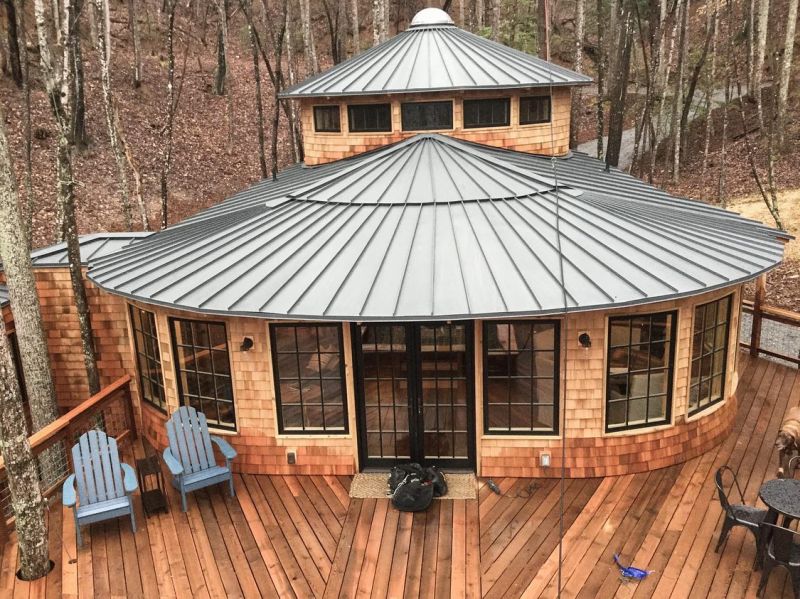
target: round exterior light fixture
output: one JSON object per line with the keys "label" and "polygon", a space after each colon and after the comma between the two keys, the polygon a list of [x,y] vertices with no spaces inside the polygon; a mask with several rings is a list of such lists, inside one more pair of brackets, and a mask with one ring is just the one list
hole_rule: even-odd
{"label": "round exterior light fixture", "polygon": [[240,346],[240,350],[244,352],[246,352],[252,349],[254,345],[253,339],[250,337],[244,337]]}
{"label": "round exterior light fixture", "polygon": [[435,7],[430,7],[421,10],[414,16],[409,27],[417,27],[439,25],[454,25],[454,22],[447,12]]}
{"label": "round exterior light fixture", "polygon": [[587,348],[587,349],[591,347],[591,339],[588,333],[584,332],[579,335],[578,340],[582,348]]}

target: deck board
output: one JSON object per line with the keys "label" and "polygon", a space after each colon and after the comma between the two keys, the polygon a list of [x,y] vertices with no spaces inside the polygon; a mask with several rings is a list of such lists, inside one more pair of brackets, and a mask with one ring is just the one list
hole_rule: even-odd
{"label": "deck board", "polygon": [[[16,579],[17,547],[10,541],[0,553],[0,596],[21,598],[117,596],[138,597],[375,597],[499,597],[553,597],[558,579],[560,484],[556,479],[495,478],[504,494],[495,495],[481,479],[476,500],[438,500],[427,513],[397,513],[386,499],[352,500],[347,496],[350,476],[235,476],[236,498],[230,498],[225,487],[190,494],[187,514],[181,513],[179,496],[169,488],[170,512],[146,518],[136,501],[137,534],[132,533],[127,518],[83,528],[84,547],[76,548],[73,515],[56,501],[49,511],[50,548],[57,566],[47,579],[30,584]],[[738,409],[731,435],[718,447],[685,463],[652,472],[617,477],[565,481],[563,594],[579,598],[644,597],[754,597],[760,574],[751,570],[755,547],[747,531],[735,529],[721,553],[714,553],[722,517],[712,478],[719,466],[729,464],[737,473],[748,503],[755,501],[762,482],[775,477],[777,458],[772,442],[787,408],[800,405],[800,376],[798,370],[741,354]],[[654,573],[638,584],[622,583],[612,560],[614,555]],[[791,597],[791,586],[784,572],[774,573],[765,597]]]}

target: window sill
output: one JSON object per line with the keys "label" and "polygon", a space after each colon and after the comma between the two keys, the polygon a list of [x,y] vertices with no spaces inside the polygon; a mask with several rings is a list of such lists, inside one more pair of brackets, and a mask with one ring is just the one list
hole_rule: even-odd
{"label": "window sill", "polygon": [[234,430],[216,428],[210,425],[208,427],[209,433],[220,436],[229,436],[231,437],[239,435],[238,431]]}
{"label": "window sill", "polygon": [[673,423],[662,423],[649,426],[643,426],[636,428],[632,428],[615,431],[607,431],[603,433],[602,437],[610,437],[608,438],[618,437],[633,436],[642,434],[646,434],[668,430],[677,426]]}
{"label": "window sill", "polygon": [[538,434],[534,433],[516,434],[498,434],[484,433],[480,436],[481,441],[489,441],[493,440],[514,441],[526,442],[537,441],[546,441],[561,440],[561,434],[546,433]]}
{"label": "window sill", "polygon": [[552,121],[545,121],[543,122],[531,123],[523,124],[519,124],[518,127],[524,129],[528,128],[541,127],[549,127],[552,125]]}
{"label": "window sill", "polygon": [[280,433],[275,435],[275,440],[318,440],[322,439],[337,440],[350,440],[353,438],[351,433],[347,432],[348,433],[331,434],[333,433],[322,433],[318,434],[310,433],[300,433],[294,434]]}
{"label": "window sill", "polygon": [[708,416],[713,414],[727,404],[727,398],[718,401],[715,403],[708,406],[696,413],[691,415],[687,415],[686,420],[687,423],[693,422],[704,418]]}

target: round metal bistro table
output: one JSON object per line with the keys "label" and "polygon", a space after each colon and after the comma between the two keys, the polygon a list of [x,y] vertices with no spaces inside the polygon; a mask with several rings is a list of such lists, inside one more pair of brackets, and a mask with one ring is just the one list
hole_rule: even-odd
{"label": "round metal bistro table", "polygon": [[759,491],[759,496],[769,509],[768,517],[772,515],[774,520],[769,523],[775,523],[779,514],[786,516],[792,519],[800,519],[800,480],[790,479],[774,479],[763,484]]}
{"label": "round metal bistro table", "polygon": [[[759,497],[769,509],[763,521],[772,524],[777,524],[779,515],[784,515],[784,526],[788,525],[788,519],[800,519],[800,480],[790,479],[774,479],[764,483],[759,490]],[[763,554],[769,541],[769,536],[762,531],[758,549],[758,564],[761,565],[763,558]]]}

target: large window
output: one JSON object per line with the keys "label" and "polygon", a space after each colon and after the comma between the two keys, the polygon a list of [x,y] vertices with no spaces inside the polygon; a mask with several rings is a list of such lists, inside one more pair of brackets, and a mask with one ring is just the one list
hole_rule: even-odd
{"label": "large window", "polygon": [[178,390],[181,404],[191,406],[205,414],[209,424],[220,428],[235,429],[235,417],[231,371],[226,329],[223,323],[177,319],[170,320],[178,383]]}
{"label": "large window", "polygon": [[691,375],[689,397],[689,415],[694,414],[709,406],[719,402],[724,398],[731,305],[731,295],[718,300],[695,307],[693,334]]}
{"label": "large window", "polygon": [[270,326],[279,428],[280,433],[327,434],[346,433],[348,429],[345,395],[345,382],[341,326],[334,324],[302,325],[285,324],[274,324]]}
{"label": "large window", "polygon": [[608,432],[669,422],[670,412],[674,357],[674,337],[677,312],[666,312],[610,318],[609,326],[607,386],[606,401],[606,428]]}
{"label": "large window", "polygon": [[486,321],[484,325],[484,371],[485,375],[484,408],[484,428],[486,433],[501,434],[552,434],[558,432],[559,325],[558,321]]}
{"label": "large window", "polygon": [[139,376],[141,398],[163,411],[166,406],[165,394],[158,338],[154,314],[131,305],[129,309],[134,336],[134,340]]}
{"label": "large window", "polygon": [[357,104],[348,106],[348,114],[349,130],[352,132],[391,132],[392,128],[391,121],[391,106],[388,104]]}
{"label": "large window", "polygon": [[551,113],[551,101],[550,96],[530,96],[530,97],[520,97],[520,113],[519,117],[520,125],[546,123],[550,123]]}
{"label": "large window", "polygon": [[453,125],[453,110],[451,101],[439,101],[437,102],[406,102],[401,105],[401,113],[402,127],[403,131],[425,130],[452,129]]}
{"label": "large window", "polygon": [[314,127],[316,132],[340,132],[340,110],[338,105],[327,105],[323,106],[313,106],[314,122]]}
{"label": "large window", "polygon": [[491,127],[508,126],[510,123],[510,98],[501,98],[497,99],[463,100],[463,119],[465,128]]}

